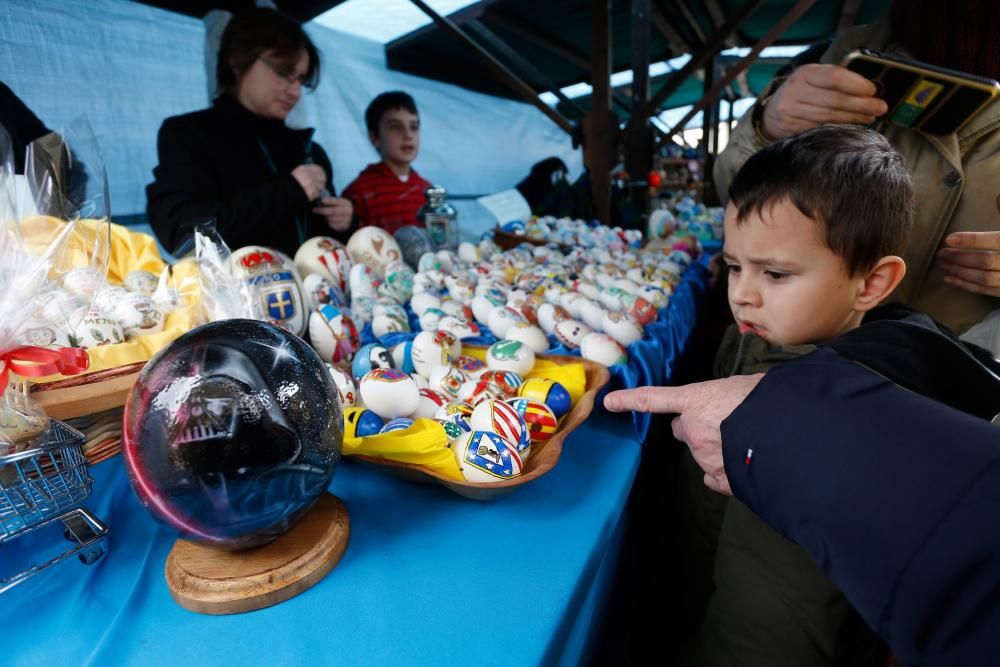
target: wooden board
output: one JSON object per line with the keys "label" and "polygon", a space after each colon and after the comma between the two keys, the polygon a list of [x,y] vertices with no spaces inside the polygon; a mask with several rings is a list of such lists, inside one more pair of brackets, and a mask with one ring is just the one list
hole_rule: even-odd
{"label": "wooden board", "polygon": [[520,476],[492,483],[459,481],[450,478],[422,465],[395,461],[372,456],[357,455],[350,458],[377,465],[395,476],[413,481],[439,484],[462,496],[476,500],[492,500],[536,479],[554,468],[560,458],[564,441],[572,431],[585,421],[593,409],[597,394],[610,380],[610,373],[605,366],[579,357],[564,355],[543,355],[539,357],[560,364],[579,363],[584,365],[586,376],[585,392],[563,419],[557,432],[544,444],[532,445],[532,451]]}
{"label": "wooden board", "polygon": [[177,540],[166,561],[165,574],[168,586],[175,601],[183,607],[196,612],[218,615],[247,612],[278,604],[312,587],[334,568],[347,548],[350,533],[348,513],[342,502],[334,495],[325,493],[303,519],[287,533],[267,545],[242,551],[228,552],[186,540]]}
{"label": "wooden board", "polygon": [[78,377],[72,377],[52,383],[32,386],[31,395],[51,418],[63,420],[84,416],[123,406],[145,363],[145,362]]}

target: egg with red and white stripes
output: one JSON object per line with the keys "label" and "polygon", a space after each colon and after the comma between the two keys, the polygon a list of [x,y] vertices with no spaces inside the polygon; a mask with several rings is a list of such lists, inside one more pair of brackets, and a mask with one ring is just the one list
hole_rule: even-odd
{"label": "egg with red and white stripes", "polygon": [[516,445],[522,459],[526,459],[531,442],[527,432],[527,426],[524,420],[511,405],[501,400],[487,400],[476,406],[469,420],[470,424],[474,430],[494,432]]}
{"label": "egg with red and white stripes", "polygon": [[521,474],[523,465],[515,444],[491,431],[471,431],[460,436],[452,443],[452,449],[461,473],[467,481],[486,483],[494,483],[514,478]]}
{"label": "egg with red and white stripes", "polygon": [[550,407],[537,399],[523,397],[516,397],[507,401],[522,418],[525,422],[528,435],[532,444],[541,444],[546,442],[558,431],[558,419]]}

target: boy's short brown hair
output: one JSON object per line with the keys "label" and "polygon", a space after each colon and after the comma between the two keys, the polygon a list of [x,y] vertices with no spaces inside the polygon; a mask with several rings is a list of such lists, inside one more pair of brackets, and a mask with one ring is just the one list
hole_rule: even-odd
{"label": "boy's short brown hair", "polygon": [[824,226],[826,242],[830,249],[844,260],[849,275],[854,276],[869,270],[884,256],[903,254],[913,225],[913,188],[901,156],[880,133],[856,125],[824,125],[772,144],[750,157],[735,176],[729,191],[730,202],[737,207],[737,225],[753,212],[760,216],[765,208],[787,199],[805,215]]}

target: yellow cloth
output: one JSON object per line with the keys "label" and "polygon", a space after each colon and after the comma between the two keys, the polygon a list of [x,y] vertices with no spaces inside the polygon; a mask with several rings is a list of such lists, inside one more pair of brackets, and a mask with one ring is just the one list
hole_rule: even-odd
{"label": "yellow cloth", "polygon": [[[160,256],[154,238],[146,234],[131,231],[123,226],[98,220],[80,220],[72,231],[60,256],[64,266],[88,266],[92,251],[103,243],[103,236],[110,229],[110,255],[108,263],[108,283],[120,285],[130,271],[145,270],[159,276],[167,266]],[[181,306],[165,316],[164,328],[161,332],[135,337],[123,343],[89,348],[90,365],[87,374],[148,360],[157,352],[197,324],[201,293],[197,290],[197,269],[192,262],[180,262],[173,267],[168,285],[181,294]],[[21,230],[28,246],[39,247],[56,236],[65,224],[57,219],[40,216],[21,222]],[[63,375],[55,375],[32,380],[37,383],[45,383],[65,379]]]}
{"label": "yellow cloth", "polygon": [[[363,437],[345,438],[342,451],[346,455],[356,455],[376,456],[395,461],[420,464],[452,479],[463,480],[452,450],[448,446],[447,438],[442,426],[432,419],[415,419],[414,425],[406,430]],[[586,390],[586,372],[583,363],[560,364],[541,358],[536,358],[535,366],[524,378],[547,378],[559,382],[569,393],[574,405]],[[463,353],[485,360],[486,347],[463,347]]]}
{"label": "yellow cloth", "polygon": [[420,418],[415,420],[413,425],[404,431],[395,431],[363,437],[345,438],[343,444],[343,454],[348,455],[362,455],[379,457],[395,461],[422,465],[455,480],[463,479],[452,451],[449,447],[444,429],[439,423],[430,419]]}

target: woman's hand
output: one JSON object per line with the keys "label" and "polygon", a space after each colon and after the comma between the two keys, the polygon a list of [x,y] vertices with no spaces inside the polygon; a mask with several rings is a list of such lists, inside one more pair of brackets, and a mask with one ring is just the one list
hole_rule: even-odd
{"label": "woman's hand", "polygon": [[956,232],[947,236],[944,241],[944,246],[937,254],[937,258],[946,275],[945,283],[972,292],[991,296],[1000,297],[1000,230],[986,232]]}
{"label": "woman's hand", "polygon": [[325,189],[327,180],[326,174],[322,167],[314,164],[303,164],[296,167],[291,173],[302,188],[308,199],[311,202],[319,198]]}
{"label": "woman's hand", "polygon": [[350,227],[353,215],[353,204],[349,199],[336,197],[323,197],[320,203],[313,208],[313,212],[324,217],[332,230],[340,232],[345,231]]}

